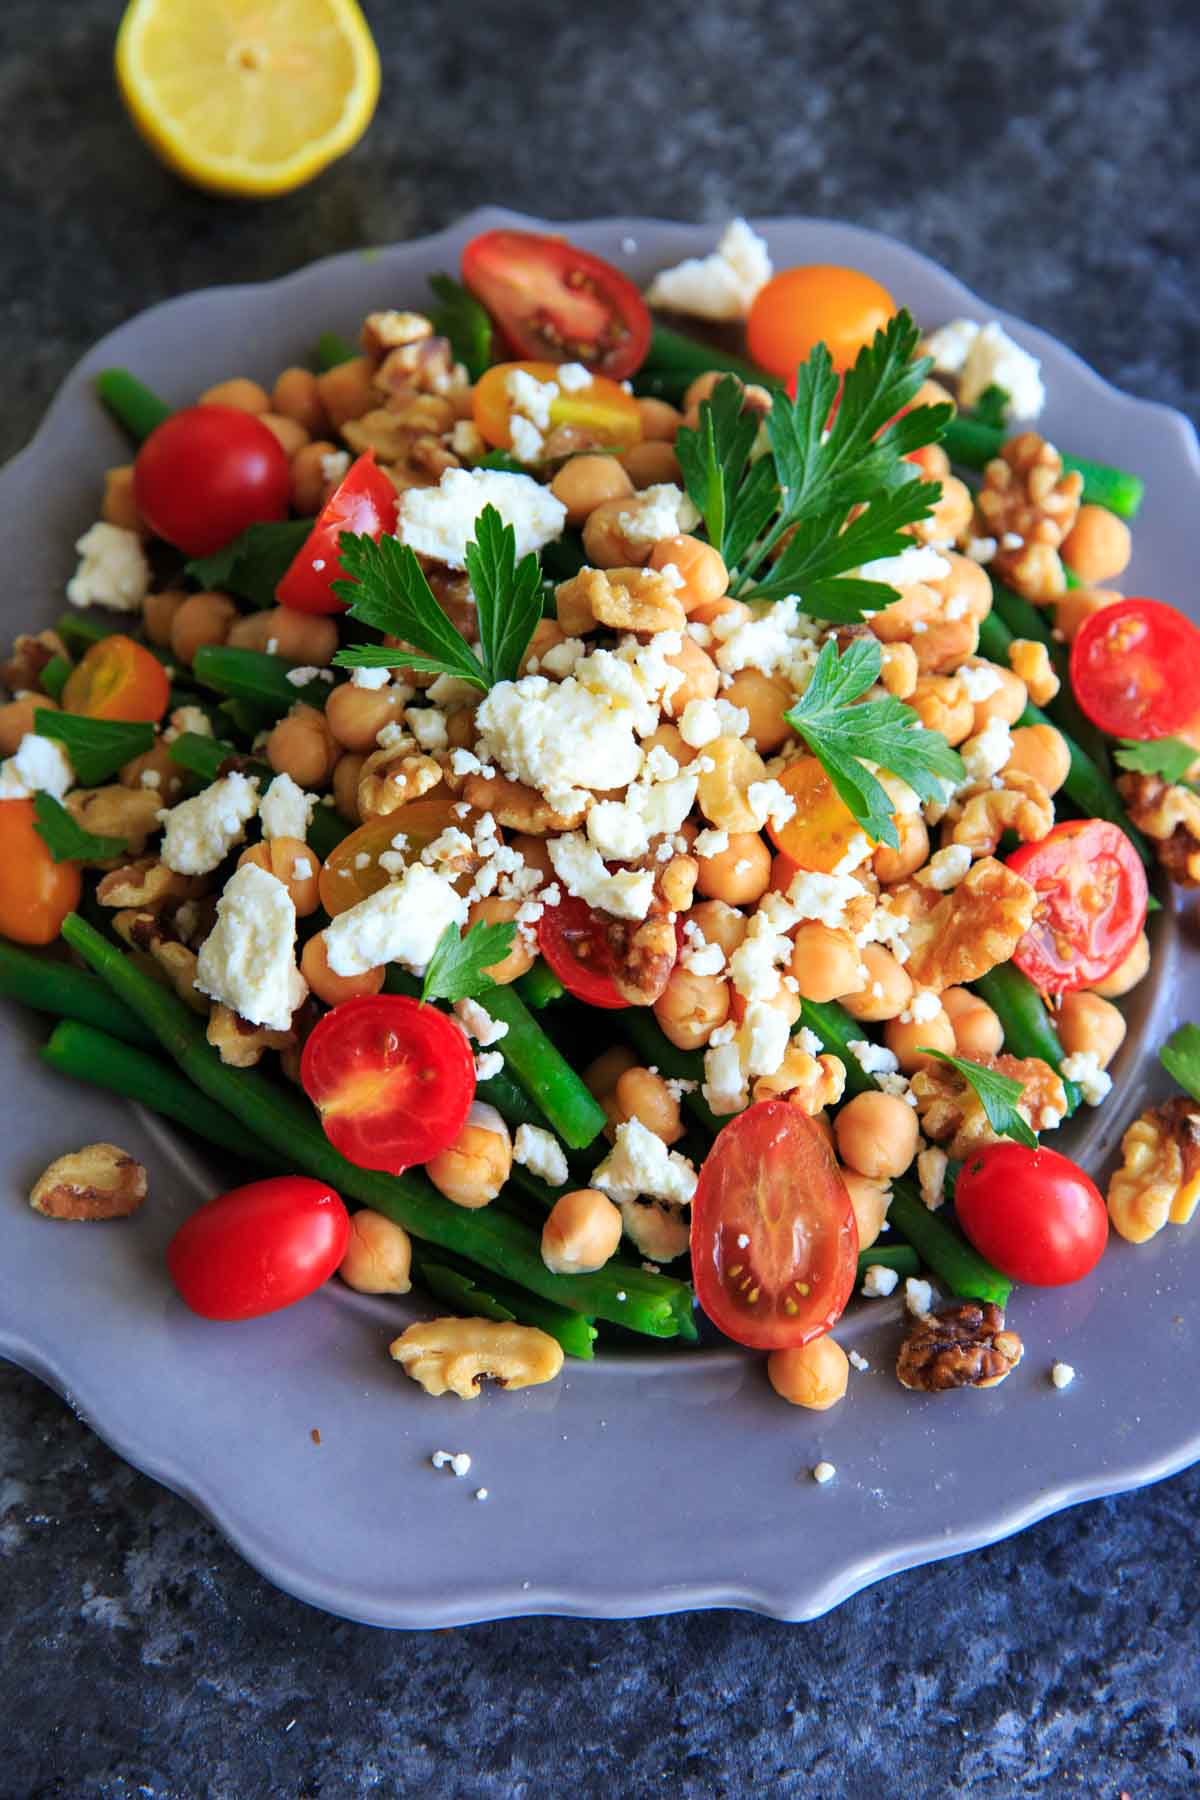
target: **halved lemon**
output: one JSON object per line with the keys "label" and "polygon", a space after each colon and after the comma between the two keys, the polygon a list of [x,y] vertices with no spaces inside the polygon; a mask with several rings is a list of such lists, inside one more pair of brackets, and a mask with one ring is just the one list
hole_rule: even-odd
{"label": "halved lemon", "polygon": [[377,48],[356,0],[130,0],[118,33],[115,56],[118,85],[134,123],[160,158],[186,180],[212,191],[255,197],[287,192],[303,184],[357,142],[371,120],[378,96],[380,76]]}

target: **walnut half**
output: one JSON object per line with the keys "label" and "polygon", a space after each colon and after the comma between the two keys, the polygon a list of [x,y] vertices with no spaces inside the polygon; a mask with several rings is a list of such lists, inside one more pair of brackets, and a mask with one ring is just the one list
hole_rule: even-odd
{"label": "walnut half", "polygon": [[563,1363],[563,1351],[555,1339],[534,1327],[476,1319],[441,1318],[411,1326],[388,1346],[392,1357],[433,1397],[451,1392],[467,1400],[479,1397],[481,1380],[489,1378],[501,1387],[518,1388],[544,1383],[558,1375]]}
{"label": "walnut half", "polygon": [[[944,1144],[950,1157],[963,1161],[982,1146],[1002,1141],[988,1119],[978,1095],[957,1068],[936,1061],[918,1070],[912,1079],[912,1090],[924,1134],[935,1143]],[[1035,1130],[1054,1129],[1066,1114],[1066,1095],[1060,1076],[1041,1058],[1019,1058],[1003,1053],[995,1057],[978,1057],[970,1060],[1022,1084],[1019,1109]]]}
{"label": "walnut half", "polygon": [[989,855],[978,860],[954,890],[936,897],[926,888],[908,883],[890,890],[893,909],[898,903],[914,919],[907,933],[910,956],[905,968],[915,984],[942,992],[945,988],[970,983],[1008,959],[1032,922],[1038,899],[1032,884]]}
{"label": "walnut half", "polygon": [[1177,1095],[1160,1107],[1148,1109],[1129,1126],[1122,1139],[1122,1167],[1111,1176],[1107,1196],[1108,1210],[1114,1229],[1130,1243],[1146,1242],[1168,1222],[1187,1223],[1200,1199],[1200,1107],[1186,1096]]}
{"label": "walnut half", "polygon": [[901,1385],[913,1391],[940,1392],[967,1386],[982,1388],[998,1385],[1019,1363],[1024,1352],[1020,1336],[1006,1329],[1004,1312],[994,1304],[966,1299],[917,1321],[902,1344],[897,1361],[896,1372]]}
{"label": "walnut half", "polygon": [[147,1196],[147,1171],[133,1156],[111,1143],[97,1142],[55,1159],[35,1182],[30,1194],[30,1206],[45,1217],[73,1221],[94,1221],[126,1217],[139,1209]]}
{"label": "walnut half", "polygon": [[1192,788],[1179,784],[1167,785],[1160,776],[1131,771],[1118,778],[1117,786],[1134,824],[1154,841],[1157,858],[1173,881],[1184,886],[1200,886],[1200,797]]}

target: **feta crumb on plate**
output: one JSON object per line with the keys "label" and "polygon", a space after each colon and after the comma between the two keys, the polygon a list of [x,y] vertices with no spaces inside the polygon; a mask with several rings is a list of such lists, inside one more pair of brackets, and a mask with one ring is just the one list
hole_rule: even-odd
{"label": "feta crumb on plate", "polygon": [[1071,1385],[1076,1376],[1076,1369],[1071,1365],[1063,1361],[1055,1361],[1050,1372],[1050,1380],[1055,1388],[1061,1390]]}
{"label": "feta crumb on plate", "polygon": [[812,1478],[817,1484],[824,1485],[832,1481],[836,1475],[836,1466],[827,1460],[821,1460],[811,1470]]}

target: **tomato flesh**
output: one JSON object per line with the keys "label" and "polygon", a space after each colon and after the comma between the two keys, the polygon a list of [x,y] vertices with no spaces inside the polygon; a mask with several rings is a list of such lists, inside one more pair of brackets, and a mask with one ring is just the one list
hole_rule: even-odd
{"label": "tomato flesh", "polygon": [[833,873],[862,833],[862,828],[836,791],[832,782],[817,758],[805,756],[796,759],[781,772],[779,779],[795,803],[796,811],[781,827],[768,823],[768,833],[777,848],[799,868],[824,873]]}
{"label": "tomato flesh", "polygon": [[843,373],[852,366],[860,350],[872,342],[875,332],[884,328],[897,307],[888,290],[859,270],[833,265],[804,265],[781,271],[763,286],[752,305],[747,324],[747,339],[751,357],[767,371],[790,380],[818,343],[827,344],[835,371]]}
{"label": "tomato flesh", "polygon": [[349,1217],[341,1198],[323,1182],[297,1176],[280,1176],[242,1186],[209,1200],[185,1221],[166,1248],[167,1266],[178,1292],[191,1310],[209,1319],[227,1321],[243,1320],[280,1310],[311,1294],[333,1274],[345,1252],[349,1234]]}
{"label": "tomato flesh", "polygon": [[225,545],[250,525],[284,519],[288,510],[290,479],[288,458],[272,432],[256,416],[231,407],[211,404],[189,407],[171,415],[148,436],[134,462],[134,493],[138,510],[153,532],[191,557],[207,556]]}
{"label": "tomato flesh", "polygon": [[479,234],[465,248],[462,259],[462,281],[489,312],[512,353],[517,357],[580,362],[617,382],[633,374],[645,359],[651,336],[650,313],[635,284],[614,266],[558,237],[512,229],[499,229]]}
{"label": "tomato flesh", "polygon": [[614,958],[606,930],[606,915],[590,907],[581,899],[565,894],[557,905],[545,907],[537,923],[539,949],[546,961],[568,992],[588,1005],[611,1010],[623,1008],[629,1004],[621,995],[613,979]]}
{"label": "tomato flesh", "polygon": [[1096,1186],[1081,1168],[1061,1153],[1042,1147],[1033,1150],[1010,1141],[985,1147],[967,1159],[959,1173],[955,1190],[955,1207],[962,1230],[977,1250],[1011,1279],[1033,1285],[1054,1286],[1076,1282],[1093,1269],[1104,1252],[1109,1229],[1106,1205]]}
{"label": "tomato flesh", "polygon": [[693,1277],[702,1310],[719,1329],[739,1343],[758,1349],[798,1347],[827,1332],[843,1311],[853,1289],[857,1268],[858,1236],[853,1207],[837,1164],[820,1127],[798,1107],[780,1099],[755,1103],[723,1128],[704,1162],[692,1206],[691,1243]]}
{"label": "tomato flesh", "polygon": [[170,682],[163,664],[144,646],[124,634],[113,634],[93,644],[69,675],[62,691],[63,710],[91,718],[139,722],[159,722],[166,712],[170,697]]}
{"label": "tomato flesh", "polygon": [[1080,628],[1071,646],[1070,681],[1080,706],[1091,721],[1108,734],[1134,739],[1151,739],[1174,734],[1200,711],[1200,631],[1178,609],[1151,598],[1127,598],[1092,615]]}
{"label": "tomato flesh", "polygon": [[1061,994],[1105,980],[1129,954],[1144,925],[1148,901],[1148,886],[1144,867],[1125,834],[1109,821],[1095,819],[1060,823],[1045,838],[1019,848],[1007,858],[1008,865],[1036,888],[1041,905],[1038,916],[1017,946],[1011,959],[1043,993]]}
{"label": "tomato flesh", "polygon": [[275,590],[279,603],[291,609],[316,614],[344,613],[347,604],[332,591],[333,582],[347,577],[338,552],[341,532],[368,536],[377,543],[382,535],[395,533],[399,498],[394,484],[377,466],[373,449],[358,457],[322,508],[309,535]]}
{"label": "tomato flesh", "polygon": [[78,904],[82,889],[81,865],[71,860],[57,863],[37,830],[33,799],[20,798],[0,801],[0,935],[26,945],[45,945],[57,939],[64,919]]}
{"label": "tomato flesh", "polygon": [[[335,847],[323,865],[319,879],[320,902],[329,917],[334,917],[386,886],[394,874],[381,864],[381,857],[394,849],[395,838],[401,833],[407,841],[401,848],[407,861],[412,861],[447,828],[456,827],[470,835],[482,815],[473,811],[460,815],[453,797],[447,792],[444,798],[437,795],[407,803],[391,813],[370,820],[353,831]],[[462,891],[469,887],[473,878],[470,873],[453,883]]]}
{"label": "tomato flesh", "polygon": [[408,997],[383,995],[346,1000],[322,1018],[307,1039],[301,1062],[301,1086],[317,1108],[327,1137],[355,1165],[398,1173],[439,1153],[455,1142],[464,1125],[475,1092],[475,1065],[466,1035],[445,1013]]}
{"label": "tomato flesh", "polygon": [[[549,430],[567,425],[582,433],[598,447],[626,447],[641,440],[641,418],[635,398],[614,381],[596,375],[590,387],[572,391],[560,390],[549,406]],[[520,370],[541,383],[554,383],[559,365],[544,361],[499,363],[488,369],[476,384],[472,394],[473,419],[488,444],[511,451],[513,406],[507,383],[509,375]]]}

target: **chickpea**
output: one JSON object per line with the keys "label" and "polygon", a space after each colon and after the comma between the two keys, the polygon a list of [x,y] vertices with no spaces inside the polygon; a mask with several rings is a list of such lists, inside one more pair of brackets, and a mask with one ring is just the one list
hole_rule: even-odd
{"label": "chickpea", "polygon": [[894,1017],[908,1006],[913,992],[911,979],[894,955],[880,944],[868,944],[861,949],[861,958],[867,972],[863,987],[854,993],[842,996],[842,1004],[853,1017],[862,1022],[880,1022]]}
{"label": "chickpea", "polygon": [[332,778],[332,790],[338,815],[353,824],[361,822],[357,796],[359,780],[366,757],[357,753],[347,753],[339,758],[334,768]]}
{"label": "chickpea", "polygon": [[682,1049],[695,1049],[707,1044],[711,1032],[727,1020],[730,1008],[730,991],[728,983],[716,976],[697,975],[678,965],[672,973],[665,990],[653,1006],[654,1015],[663,1032],[673,1044]]}
{"label": "chickpea", "polygon": [[969,613],[957,618],[936,618],[928,623],[924,632],[913,636],[912,646],[919,669],[923,672],[944,672],[952,670],[977,651],[979,639],[979,626],[977,621]]}
{"label": "chickpea", "polygon": [[169,648],[175,619],[188,598],[187,592],[179,590],[165,590],[158,593],[147,594],[143,602],[143,622],[147,637],[151,643],[161,648]]}
{"label": "chickpea", "polygon": [[848,1384],[849,1364],[846,1354],[832,1337],[827,1333],[802,1346],[772,1351],[767,1357],[767,1374],[773,1389],[787,1402],[810,1410],[825,1411],[844,1398]]}
{"label": "chickpea", "polygon": [[720,370],[708,370],[696,377],[685,391],[683,398],[684,414],[697,414],[699,407],[704,400],[710,399],[714,390],[723,377],[725,372]]}
{"label": "chickpea", "polygon": [[971,658],[968,666],[988,669],[994,672],[1000,683],[999,688],[985,699],[973,703],[973,719],[972,736],[982,732],[991,720],[998,719],[1011,726],[1015,724],[1028,703],[1028,691],[1023,681],[1010,669],[980,658]]}
{"label": "chickpea", "polygon": [[1088,587],[1070,591],[1058,599],[1054,608],[1055,628],[1068,643],[1072,642],[1083,624],[1096,613],[1118,602],[1123,596],[1112,588]]}
{"label": "chickpea", "polygon": [[698,858],[697,890],[705,897],[725,902],[731,906],[754,904],[768,890],[771,874],[771,852],[758,832],[735,832],[729,834],[729,847],[716,855]]}
{"label": "chickpea", "polygon": [[934,593],[930,584],[917,582],[898,584],[897,591],[900,596],[877,613],[871,621],[871,630],[882,643],[913,640],[914,626],[920,624],[927,631],[931,622],[939,617],[941,609],[940,597]]}
{"label": "chickpea", "polygon": [[1000,1054],[1004,1041],[1003,1027],[997,1014],[985,1001],[965,987],[952,987],[943,991],[941,998],[943,1009],[951,1021],[955,1039],[954,1050],[957,1055],[974,1060]]}
{"label": "chickpea", "polygon": [[916,1110],[897,1096],[875,1091],[858,1094],[843,1106],[833,1125],[839,1158],[851,1169],[875,1179],[898,1177],[908,1168],[917,1152],[919,1134]]}
{"label": "chickpea", "polygon": [[629,475],[614,455],[600,453],[586,453],[570,457],[556,473],[550,485],[552,494],[567,507],[567,524],[577,528],[583,525],[593,511],[603,503],[630,498],[634,492],[634,485]]}
{"label": "chickpea", "polygon": [[945,602],[957,599],[965,602],[968,616],[978,624],[991,612],[993,601],[991,580],[985,569],[972,559],[953,551],[941,552],[951,566],[948,574],[937,579],[928,581],[926,585]]}
{"label": "chickpea", "polygon": [[1129,564],[1132,547],[1131,533],[1126,522],[1103,506],[1085,502],[1079,509],[1073,527],[1061,546],[1062,559],[1087,587],[1118,578]]}
{"label": "chickpea", "polygon": [[106,470],[101,510],[102,521],[143,535],[146,528],[137,506],[134,494],[132,465],[123,465]]}
{"label": "chickpea", "polygon": [[337,625],[331,616],[306,613],[282,606],[264,610],[239,618],[230,630],[227,641],[231,646],[272,652],[304,666],[328,667],[338,647]]}
{"label": "chickpea", "polygon": [[872,865],[875,875],[884,885],[900,881],[923,866],[929,855],[930,842],[927,828],[921,813],[899,813],[894,820],[900,845],[894,849],[881,843],[872,855]]}
{"label": "chickpea", "polygon": [[308,370],[295,365],[282,371],[276,380],[271,397],[271,411],[294,420],[303,427],[309,437],[320,437],[328,428],[328,422],[320,398],[316,377]]}
{"label": "chickpea", "polygon": [[942,544],[961,538],[970,526],[974,509],[974,501],[971,492],[961,480],[951,474],[941,474],[942,495],[934,505],[930,517],[921,522],[919,529],[921,539],[926,542]]}
{"label": "chickpea", "polygon": [[642,740],[643,749],[648,752],[657,747],[663,747],[682,768],[692,762],[700,752],[696,748],[687,744],[676,726],[665,721],[649,736]]}
{"label": "chickpea", "polygon": [[921,1053],[924,1048],[950,1054],[956,1053],[956,1035],[954,1026],[943,1008],[930,1019],[922,1021],[894,1018],[886,1022],[884,1028],[884,1041],[887,1048],[896,1056],[901,1071],[908,1076],[930,1064],[933,1059]]}
{"label": "chickpea", "polygon": [[676,590],[676,596],[688,613],[700,605],[721,599],[728,589],[729,579],[728,571],[718,551],[711,545],[689,534],[679,534],[657,541],[650,554],[650,567],[659,571],[673,568],[685,584]]}
{"label": "chickpea", "polygon": [[1041,723],[1017,728],[1012,731],[1012,751],[1006,768],[1022,772],[1041,784],[1049,795],[1056,793],[1065,781],[1070,769],[1070,753],[1064,736],[1053,725]]}
{"label": "chickpea", "polygon": [[745,604],[726,595],[719,599],[702,603],[692,608],[689,615],[689,621],[710,626],[718,619],[726,620],[725,630],[731,632],[739,625],[749,622],[753,616]]}
{"label": "chickpea", "polygon": [[319,859],[303,840],[286,836],[280,836],[246,847],[238,857],[238,866],[251,863],[271,874],[287,888],[298,917],[306,917],[316,911],[320,903],[318,881],[321,865]]}
{"label": "chickpea", "polygon": [[379,731],[387,724],[401,719],[404,708],[403,690],[393,687],[378,689],[357,688],[351,682],[334,687],[326,704],[325,717],[335,742],[344,749],[365,754],[374,750]]}
{"label": "chickpea", "polygon": [[728,959],[744,940],[748,929],[748,919],[732,905],[718,898],[704,900],[692,907],[687,917],[698,926],[707,942],[718,944]]}
{"label": "chickpea", "polygon": [[1107,1067],[1123,1042],[1128,1027],[1119,1009],[1095,992],[1075,991],[1063,996],[1056,1022],[1060,1039],[1067,1054],[1089,1053],[1096,1056],[1101,1068]]}
{"label": "chickpea", "polygon": [[[783,1015],[790,1027],[795,1025],[800,1018],[802,1003],[799,993],[780,983],[768,1000],[755,1002]],[[742,1025],[749,1003],[735,988],[731,995],[731,1015],[736,1024]]]}
{"label": "chickpea", "polygon": [[770,755],[793,735],[783,715],[792,704],[794,696],[783,680],[747,668],[736,675],[721,696],[732,704],[744,708],[750,716],[746,735],[762,755]]}
{"label": "chickpea", "polygon": [[891,1196],[889,1182],[872,1179],[846,1168],[842,1174],[855,1216],[860,1250],[868,1248],[877,1240],[884,1224]]}
{"label": "chickpea", "polygon": [[[680,671],[683,678],[669,694],[664,695],[662,703],[663,709],[671,719],[679,718],[692,699],[713,699],[717,695],[720,678],[716,665],[706,651],[689,636],[684,634],[680,650],[667,656],[665,660],[671,667]],[[706,750],[711,751],[711,746],[705,746]]]}
{"label": "chickpea", "polygon": [[1115,971],[1102,982],[1093,983],[1089,991],[1108,999],[1118,998],[1130,991],[1142,980],[1149,970],[1150,960],[1150,948],[1147,934],[1143,930],[1131,950]]}
{"label": "chickpea", "polygon": [[[519,930],[514,936],[512,947],[506,956],[498,962],[488,966],[486,971],[497,985],[507,985],[529,970],[535,959],[535,952],[524,935]],[[510,923],[515,921],[520,904],[517,900],[491,896],[477,901],[470,906],[468,917],[470,926],[479,923]]]}
{"label": "chickpea", "polygon": [[261,423],[267,427],[280,445],[289,461],[310,442],[309,434],[302,425],[295,420],[284,415],[268,411],[259,415]]}
{"label": "chickpea", "polygon": [[190,666],[200,647],[225,643],[231,628],[238,615],[238,610],[233,600],[225,594],[205,591],[189,596],[175,613],[171,626],[170,647],[174,655],[182,662]]}
{"label": "chickpea", "polygon": [[804,1000],[822,1003],[833,1001],[860,990],[862,981],[862,960],[859,949],[849,931],[830,927],[816,921],[806,921],[801,923],[794,935],[790,971],[799,983],[799,993]]}
{"label": "chickpea", "polygon": [[336,1006],[345,1000],[376,995],[381,991],[387,969],[381,965],[357,976],[340,976],[329,967],[325,934],[319,931],[304,944],[300,959],[301,974],[316,997],[330,1006]]}
{"label": "chickpea", "polygon": [[545,617],[537,621],[519,667],[519,674],[523,675],[529,672],[530,664],[543,656],[553,648],[565,642],[567,634],[556,619]]}
{"label": "chickpea", "polygon": [[595,1099],[602,1100],[612,1093],[620,1076],[637,1066],[635,1054],[626,1045],[617,1045],[604,1052],[590,1063],[584,1073],[583,1080]]}
{"label": "chickpea", "polygon": [[276,773],[287,773],[303,788],[313,791],[324,786],[337,760],[338,752],[323,714],[314,708],[299,703],[272,729],[266,744],[266,757]]}
{"label": "chickpea", "polygon": [[290,463],[290,503],[293,511],[302,516],[314,515],[319,511],[333,486],[327,479],[322,465],[325,457],[336,452],[337,446],[325,439],[308,443],[296,452]]}
{"label": "chickpea", "polygon": [[160,737],[150,750],[132,759],[121,767],[118,777],[121,785],[133,789],[149,788],[160,797],[160,803],[165,806],[172,804],[181,797],[184,784],[184,773],[179,764],[170,756],[170,746]]}
{"label": "chickpea", "polygon": [[364,355],[340,364],[316,377],[317,395],[326,416],[336,431],[346,423],[362,417],[372,406],[373,364]]}
{"label": "chickpea", "polygon": [[621,454],[618,459],[638,490],[664,483],[678,483],[682,477],[682,470],[673,444],[660,440],[650,440],[637,443]]}
{"label": "chickpea", "polygon": [[683,415],[676,407],[658,398],[646,397],[637,399],[636,403],[641,423],[642,441],[663,440],[673,443],[678,430],[683,422]]}
{"label": "chickpea", "polygon": [[28,694],[0,707],[0,755],[11,756],[19,749],[22,739],[34,731],[34,712],[38,710],[58,710],[56,703],[41,694]]}
{"label": "chickpea", "polygon": [[472,1104],[466,1123],[454,1144],[425,1163],[425,1173],[443,1195],[456,1204],[468,1209],[481,1209],[497,1197],[512,1171],[512,1147],[507,1125],[494,1107],[477,1101]]}
{"label": "chickpea", "polygon": [[620,1120],[636,1118],[650,1131],[669,1145],[677,1141],[684,1133],[679,1104],[660,1075],[651,1073],[649,1069],[637,1066],[623,1072],[616,1081],[613,1092]]}
{"label": "chickpea", "polygon": [[265,389],[258,383],[245,377],[234,377],[211,386],[199,396],[198,405],[220,405],[253,414],[265,413],[270,405],[270,398]]}
{"label": "chickpea", "polygon": [[583,526],[584,551],[591,566],[602,569],[646,565],[652,546],[642,540],[628,537],[620,523],[620,516],[629,510],[628,497],[603,500],[590,511]]}
{"label": "chickpea", "polygon": [[346,1284],[357,1291],[372,1294],[403,1294],[410,1291],[412,1247],[408,1233],[387,1216],[365,1207],[351,1215],[347,1247],[337,1273]]}
{"label": "chickpea", "polygon": [[908,702],[916,712],[923,725],[944,735],[953,747],[972,735],[974,728],[974,707],[961,681],[950,675],[921,674],[918,679],[916,687]]}
{"label": "chickpea", "polygon": [[622,1218],[619,1208],[605,1195],[596,1189],[580,1189],[563,1194],[555,1203],[543,1228],[541,1240],[542,1259],[551,1272],[562,1275],[592,1272],[603,1267],[617,1251],[622,1233]]}

